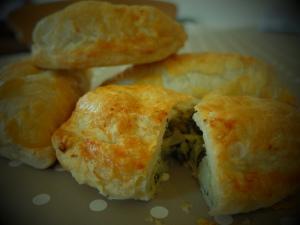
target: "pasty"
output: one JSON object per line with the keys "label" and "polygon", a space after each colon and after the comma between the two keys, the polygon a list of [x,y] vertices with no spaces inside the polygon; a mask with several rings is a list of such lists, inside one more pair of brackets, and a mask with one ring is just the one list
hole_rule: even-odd
{"label": "pasty", "polygon": [[298,190],[300,186],[300,113],[298,109],[290,105],[272,100],[244,96],[234,97],[213,95],[206,97],[195,107],[196,111],[193,117],[202,131],[205,145],[205,156],[200,163],[198,176],[204,198],[209,206],[211,215],[233,214],[246,212],[261,208],[270,206]]}
{"label": "pasty", "polygon": [[32,52],[35,64],[40,67],[54,69],[68,69],[127,64],[136,64],[147,63],[157,61],[177,52],[178,49],[182,47],[186,39],[186,35],[181,25],[159,10],[153,7],[147,6],[137,6],[115,5],[99,1],[83,1],[74,3],[62,10],[42,19],[35,28],[33,34],[33,41]]}
{"label": "pasty", "polygon": [[[71,172],[79,184],[85,183],[98,189],[100,193],[112,199],[132,199],[149,200],[155,192],[155,187],[159,182],[161,174],[166,170],[166,160],[175,149],[183,149],[182,157],[187,153],[190,145],[194,145],[200,138],[195,132],[196,126],[185,122],[182,120],[191,120],[195,99],[189,96],[160,88],[151,86],[112,86],[108,85],[89,92],[80,99],[71,117],[53,134],[52,141],[59,161],[64,168]],[[166,131],[168,124],[172,123],[172,127]],[[163,142],[165,138],[167,143]]]}
{"label": "pasty", "polygon": [[52,71],[42,70],[35,67],[30,60],[22,60],[2,69],[0,73],[1,82],[0,87],[0,155],[7,158],[21,161],[36,168],[46,168],[55,162],[56,158],[51,143],[51,137],[53,132],[68,118],[74,107],[77,100],[89,87],[89,81],[88,76],[82,71],[68,71]]}
{"label": "pasty", "polygon": [[116,84],[120,85],[137,84],[149,84],[162,87],[191,95],[195,97],[200,98],[212,92],[224,95],[247,95],[256,97],[277,99],[277,100],[291,104],[296,104],[296,99],[292,93],[286,88],[280,85],[276,73],[272,67],[252,57],[229,53],[190,53],[186,54],[174,55],[162,61],[149,64],[140,65],[136,65],[124,71],[111,80],[106,84]]}

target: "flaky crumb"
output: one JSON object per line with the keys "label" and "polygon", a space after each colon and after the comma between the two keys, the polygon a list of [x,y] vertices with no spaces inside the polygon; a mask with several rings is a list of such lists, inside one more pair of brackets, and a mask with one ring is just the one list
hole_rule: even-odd
{"label": "flaky crumb", "polygon": [[157,225],[163,225],[165,224],[161,221],[163,220],[155,219],[154,219],[154,224]]}
{"label": "flaky crumb", "polygon": [[168,181],[170,179],[170,175],[167,173],[163,173],[160,179],[162,180],[160,181]]}
{"label": "flaky crumb", "polygon": [[145,221],[148,222],[152,223],[154,220],[154,218],[150,216],[149,216],[145,218]]}
{"label": "flaky crumb", "polygon": [[155,225],[165,225],[165,224],[162,220],[151,217],[153,216],[149,216],[145,218],[145,221],[151,223]]}
{"label": "flaky crumb", "polygon": [[188,214],[189,213],[190,213],[192,206],[192,204],[186,201],[181,204],[181,208],[184,212]]}

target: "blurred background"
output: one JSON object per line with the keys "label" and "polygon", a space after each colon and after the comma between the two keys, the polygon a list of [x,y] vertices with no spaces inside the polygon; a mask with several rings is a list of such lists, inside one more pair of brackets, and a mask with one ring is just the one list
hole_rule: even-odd
{"label": "blurred background", "polygon": [[[176,17],[179,21],[185,24],[197,24],[199,28],[214,30],[223,30],[244,29],[253,30],[261,32],[286,33],[290,35],[299,35],[300,31],[300,18],[299,7],[296,1],[292,0],[285,1],[279,0],[189,0],[167,0],[163,1],[145,0],[109,0],[115,3],[138,4],[144,4],[153,5],[163,10],[172,17]],[[1,0],[0,7],[0,54],[7,54],[28,51],[31,43],[31,32],[36,22],[41,18],[55,11],[64,7],[74,1],[34,0]]]}

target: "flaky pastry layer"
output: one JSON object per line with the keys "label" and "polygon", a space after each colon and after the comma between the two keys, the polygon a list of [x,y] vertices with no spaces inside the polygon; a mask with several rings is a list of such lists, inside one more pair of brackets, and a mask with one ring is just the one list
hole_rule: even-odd
{"label": "flaky pastry layer", "polygon": [[80,183],[85,183],[98,189],[100,193],[113,199],[134,199],[149,200],[153,195],[154,191],[153,180],[155,169],[161,156],[161,144],[167,121],[171,116],[172,108],[177,104],[182,103],[184,107],[193,97],[151,86],[139,85],[141,86],[106,86],[97,88],[93,91],[89,92],[80,99],[70,119],[61,126],[53,135],[52,140],[59,161],[73,176]]}
{"label": "flaky pastry layer", "polygon": [[205,98],[195,107],[196,111],[194,118],[203,133],[206,151],[206,156],[200,164],[199,171],[199,178],[204,196],[210,208],[210,213],[214,215],[242,213],[270,206],[300,189],[300,115],[299,108],[273,100],[242,96],[231,97],[214,95]]}
{"label": "flaky pastry layer", "polygon": [[211,52],[207,53],[190,53],[174,55],[162,61],[143,65],[136,65],[126,70],[118,75],[112,80],[107,82],[109,84],[149,84],[163,87],[194,96],[194,97],[201,98],[210,93],[216,93],[224,95],[245,95],[257,97],[277,99],[277,100],[291,104],[296,104],[296,99],[292,93],[285,87],[281,85],[273,68],[269,65],[255,58],[232,53],[216,53]]}
{"label": "flaky pastry layer", "polygon": [[51,137],[53,133],[70,115],[78,98],[88,89],[89,83],[88,76],[82,71],[54,71],[42,70],[35,67],[30,59],[23,59],[2,69],[0,73],[1,82],[0,91],[0,155],[13,160],[18,160],[37,168],[45,168],[51,165],[56,160],[55,153],[52,147],[51,141]]}

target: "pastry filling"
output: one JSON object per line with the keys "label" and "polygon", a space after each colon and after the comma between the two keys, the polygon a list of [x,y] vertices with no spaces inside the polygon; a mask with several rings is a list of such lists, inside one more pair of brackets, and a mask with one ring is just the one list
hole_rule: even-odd
{"label": "pastry filling", "polygon": [[202,132],[196,124],[192,118],[193,110],[191,110],[186,112],[178,111],[176,113],[169,121],[167,125],[166,130],[164,134],[161,149],[161,154],[156,164],[155,168],[153,172],[152,183],[155,187],[162,179],[162,175],[167,171],[167,167],[168,161],[174,159],[180,163],[185,165],[191,168],[193,174],[196,178],[198,171],[198,169],[200,162],[205,155],[204,140],[203,142]]}
{"label": "pastry filling", "polygon": [[196,175],[199,164],[205,153],[204,148],[204,143],[201,130],[198,127],[192,118],[193,111],[192,110],[185,112],[178,112],[178,115],[169,121],[164,137],[162,147],[163,160],[170,157],[175,159],[181,163],[189,166]]}

